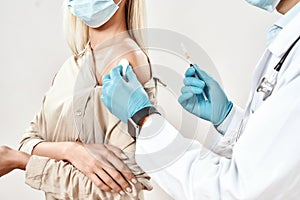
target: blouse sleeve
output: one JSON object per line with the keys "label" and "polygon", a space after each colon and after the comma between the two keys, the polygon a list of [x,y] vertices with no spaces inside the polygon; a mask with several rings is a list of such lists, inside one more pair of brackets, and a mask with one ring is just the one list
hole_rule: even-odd
{"label": "blouse sleeve", "polygon": [[[49,199],[83,199],[91,200],[100,199],[111,200],[118,199],[116,200],[142,199],[143,192],[142,191],[144,187],[141,183],[132,186],[132,192],[123,197],[116,193],[110,192],[105,192],[101,190],[86,176],[71,164],[65,161],[57,161],[53,159],[33,155],[26,167],[26,183],[33,188],[39,190],[44,191]],[[50,134],[47,127],[49,125],[46,116],[45,105],[48,95],[46,94],[43,100],[41,111],[37,114],[31,122],[22,139],[19,149],[21,151],[31,154],[35,146],[41,142],[46,141]],[[53,88],[53,84],[50,89],[51,91]]]}
{"label": "blouse sleeve", "polygon": [[[44,113],[42,108],[41,111],[37,114],[35,116],[30,123],[28,128],[23,136],[22,141],[21,139],[19,150],[26,153],[31,154],[35,146],[41,142],[45,141],[44,139],[46,127],[46,123],[44,119]],[[44,96],[43,104],[44,104],[45,98]]]}

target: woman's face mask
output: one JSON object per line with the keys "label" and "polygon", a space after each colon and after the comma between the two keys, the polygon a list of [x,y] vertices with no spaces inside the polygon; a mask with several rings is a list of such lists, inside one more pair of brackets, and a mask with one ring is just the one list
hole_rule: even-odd
{"label": "woman's face mask", "polygon": [[270,12],[273,12],[280,1],[281,0],[245,0],[249,3],[257,7],[261,8]]}
{"label": "woman's face mask", "polygon": [[120,0],[117,4],[112,0],[68,0],[68,7],[72,14],[79,18],[84,22],[90,27],[93,28],[97,28],[108,22],[117,11],[122,0]]}

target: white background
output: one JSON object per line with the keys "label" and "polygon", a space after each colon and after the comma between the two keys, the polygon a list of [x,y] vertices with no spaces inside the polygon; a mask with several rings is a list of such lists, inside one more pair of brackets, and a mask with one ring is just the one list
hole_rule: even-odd
{"label": "white background", "polygon": [[[0,65],[1,69],[0,78],[0,109],[1,113],[0,118],[0,144],[6,145],[17,148],[21,137],[29,122],[40,107],[43,95],[49,87],[54,75],[66,59],[71,55],[65,41],[62,30],[62,1],[45,0],[7,1],[1,0],[0,13]],[[242,106],[245,105],[250,87],[252,71],[264,49],[265,39],[265,34],[269,26],[278,18],[278,14],[270,14],[250,6],[242,0],[232,0],[228,1],[212,0],[207,1],[199,0],[186,0],[182,1],[176,0],[147,0],[149,27],[164,28],[185,34],[202,46],[213,60],[221,75],[224,86],[231,100]],[[43,199],[43,193],[31,189],[24,184],[24,173],[16,171],[0,179],[0,200]],[[170,199],[157,188],[147,195],[148,199],[160,199],[165,200]]]}

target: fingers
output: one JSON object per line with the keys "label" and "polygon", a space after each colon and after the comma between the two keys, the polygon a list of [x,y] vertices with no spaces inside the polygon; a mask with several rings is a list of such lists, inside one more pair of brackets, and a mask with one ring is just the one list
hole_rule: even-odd
{"label": "fingers", "polygon": [[122,75],[122,66],[119,66],[115,67],[115,68],[111,70],[110,75],[111,79],[121,79],[122,77],[121,73]]}
{"label": "fingers", "polygon": [[93,174],[88,175],[89,179],[100,189],[106,192],[109,192],[113,189],[111,188],[104,183],[97,175],[93,173]]}
{"label": "fingers", "polygon": [[189,67],[186,72],[185,75],[187,77],[195,77],[195,73],[196,73],[195,69],[193,67]]}
{"label": "fingers", "polygon": [[109,85],[109,81],[107,80],[106,80],[107,82],[102,81],[104,82],[102,82],[103,84],[102,90],[101,101],[105,104],[109,111],[113,110],[112,109],[112,95],[111,90]]}
{"label": "fingers", "polygon": [[194,64],[193,67],[188,68],[185,74],[185,77],[188,78],[194,77],[195,78],[204,82],[208,85],[210,85],[211,82],[215,80],[209,76],[205,71],[201,70],[197,64]]}
{"label": "fingers", "polygon": [[108,74],[102,77],[102,83],[104,84],[110,81],[111,79],[110,74]]}
{"label": "fingers", "polygon": [[206,72],[200,69],[198,65],[194,64],[193,66],[194,66],[193,68],[195,69],[196,73],[200,79],[202,79],[205,83],[206,81],[206,83],[211,81],[212,79]]}
{"label": "fingers", "polygon": [[[125,179],[122,175],[117,169],[116,166],[112,166],[109,162],[105,162],[107,163],[103,164],[103,168],[106,172],[114,181],[116,183],[121,187],[121,191],[120,189],[116,190],[118,192],[122,195],[120,192],[123,191],[131,192],[132,191],[131,186]],[[113,185],[113,183],[109,182],[110,185]],[[115,185],[112,187],[116,187]]]}
{"label": "fingers", "polygon": [[114,153],[119,159],[124,160],[128,159],[128,158],[122,151],[122,150],[117,147],[111,145],[105,144],[105,147]]}
{"label": "fingers", "polygon": [[115,153],[111,153],[111,155],[107,157],[107,160],[122,174],[126,179],[126,180],[131,182],[136,183],[136,181],[135,177],[131,171],[126,164],[119,159],[116,155],[113,154]]}
{"label": "fingers", "polygon": [[[104,83],[109,81],[113,79],[117,79],[117,80],[122,78],[122,72],[123,68],[122,66],[118,66],[116,67],[110,71],[110,73],[102,78],[102,82]],[[137,81],[137,78],[131,66],[129,65],[126,70],[126,76],[128,80],[132,80],[136,79]]]}
{"label": "fingers", "polygon": [[126,76],[129,82],[130,81],[137,80],[136,74],[134,72],[131,66],[130,65],[127,69],[126,74]]}
{"label": "fingers", "polygon": [[97,170],[96,173],[98,177],[100,177],[103,182],[104,183],[110,188],[112,188],[107,192],[110,192],[112,190],[120,194],[120,195],[124,195],[125,194],[121,186],[118,184],[117,183],[106,171],[102,170]]}
{"label": "fingers", "polygon": [[191,93],[195,95],[197,95],[202,94],[204,90],[203,89],[203,88],[196,87],[192,86],[184,86],[181,90],[182,93]]}
{"label": "fingers", "polygon": [[132,182],[132,183],[136,184],[137,182],[135,177],[127,165],[120,160],[125,160],[129,158],[122,152],[122,150],[117,147],[111,145],[105,144],[106,148],[110,150],[112,154],[109,156],[107,156],[108,161],[117,168],[127,180]]}
{"label": "fingers", "polygon": [[116,85],[117,85],[121,82],[119,81],[123,81],[121,74],[122,68],[122,66],[119,66],[111,70],[110,74],[103,76],[102,81],[103,86],[102,89],[101,101],[105,104],[110,111],[112,111],[112,107],[111,102],[113,97],[112,96],[114,93],[116,89]]}
{"label": "fingers", "polygon": [[109,192],[112,190],[118,193],[123,196],[125,193],[124,191],[131,193],[132,191],[130,183],[126,181],[124,177],[122,175],[116,168],[116,167],[111,164],[110,161],[106,160],[107,159],[103,159],[97,161],[93,171],[93,174],[89,175],[88,176],[97,187],[104,191]]}
{"label": "fingers", "polygon": [[184,85],[186,86],[190,86],[197,87],[203,89],[204,89],[205,85],[206,85],[204,81],[197,79],[199,78],[192,77],[188,77],[184,79]]}
{"label": "fingers", "polygon": [[184,106],[188,103],[188,99],[189,100],[195,95],[192,93],[184,93],[179,97],[178,102],[182,105]]}
{"label": "fingers", "polygon": [[121,77],[122,66],[117,66],[117,67],[111,70],[110,73],[102,77],[102,82],[103,84],[108,83],[112,80],[110,79],[120,79]]}
{"label": "fingers", "polygon": [[196,106],[197,100],[196,100],[197,98],[191,93],[185,93],[181,95],[178,100],[179,102],[187,111],[192,112],[193,112],[193,108]]}

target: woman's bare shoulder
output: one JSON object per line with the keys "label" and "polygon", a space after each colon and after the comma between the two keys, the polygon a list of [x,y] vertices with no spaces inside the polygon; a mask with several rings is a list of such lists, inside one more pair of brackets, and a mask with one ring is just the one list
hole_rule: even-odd
{"label": "woman's bare shoulder", "polygon": [[148,57],[144,51],[136,45],[131,45],[130,44],[122,46],[122,48],[126,48],[126,53],[116,59],[113,60],[115,61],[111,63],[107,66],[105,71],[103,75],[105,75],[109,73],[114,67],[118,66],[121,60],[123,59],[127,59],[132,67],[139,81],[143,84],[147,83],[151,78],[151,69]]}
{"label": "woman's bare shoulder", "polygon": [[151,70],[148,58],[144,52],[140,49],[140,50],[135,51],[128,54],[123,57],[126,59],[127,59],[132,67],[138,78],[141,83],[144,84],[150,80],[151,78]]}

